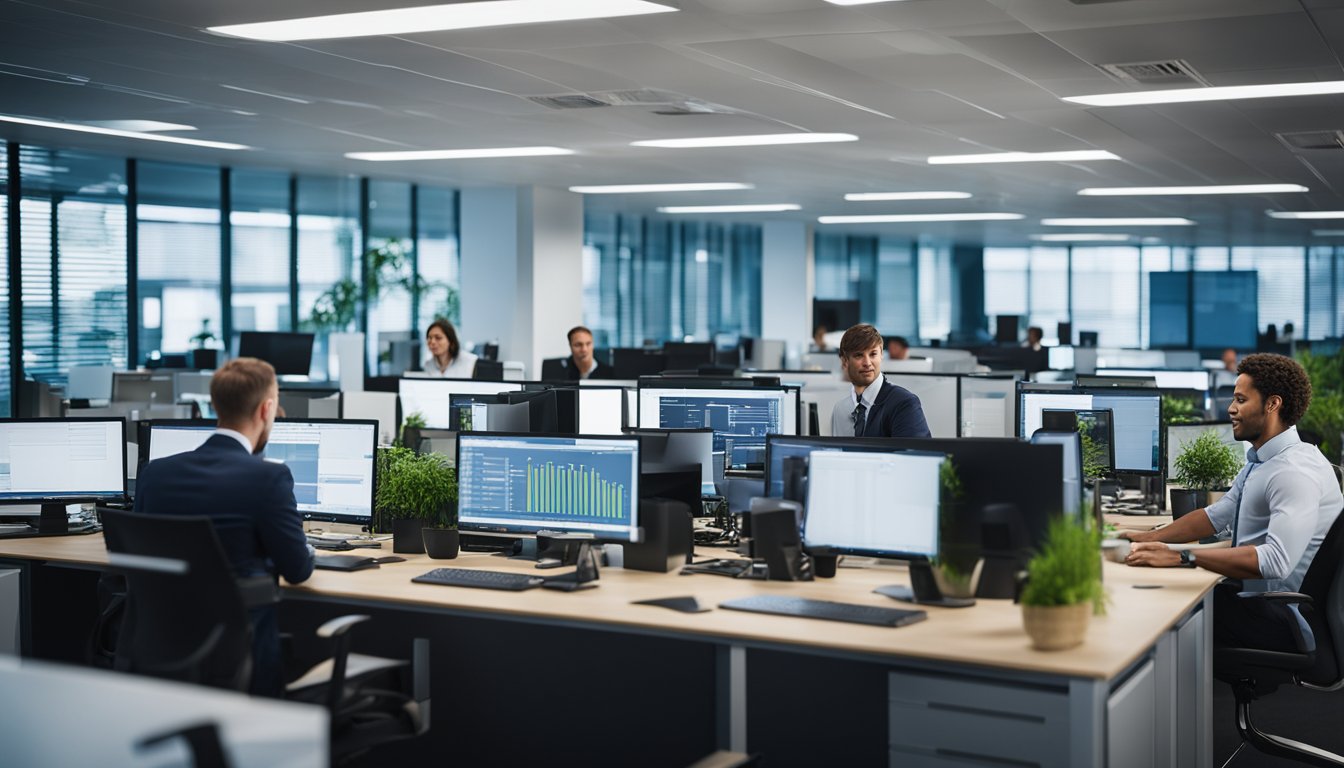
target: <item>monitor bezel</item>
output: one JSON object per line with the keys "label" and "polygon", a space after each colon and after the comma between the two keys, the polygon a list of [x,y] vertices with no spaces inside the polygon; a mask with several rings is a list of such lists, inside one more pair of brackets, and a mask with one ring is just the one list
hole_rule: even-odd
{"label": "monitor bezel", "polygon": [[481,431],[459,434],[455,444],[454,466],[460,469],[463,437],[469,441],[476,438],[539,439],[577,441],[582,440],[595,441],[630,442],[634,445],[636,470],[631,489],[631,517],[627,535],[623,536],[612,532],[587,529],[567,529],[562,526],[494,525],[463,521],[460,499],[460,475],[459,479],[458,530],[468,533],[479,533],[523,537],[532,536],[541,531],[553,530],[590,535],[596,540],[620,543],[638,543],[643,537],[639,513],[639,477],[643,470],[639,439],[632,435],[581,435],[546,433]]}
{"label": "monitor bezel", "polygon": [[[636,389],[636,408],[640,413],[639,426],[643,427],[642,405],[645,390],[679,390],[727,393],[756,392],[779,392],[782,396],[781,408],[780,430],[784,430],[782,417],[790,392],[795,394],[795,422],[793,432],[767,432],[766,439],[772,434],[799,436],[801,431],[802,399],[802,385],[736,386],[700,386],[681,384],[688,379],[671,379],[679,384],[672,386],[660,384],[656,385],[641,379]],[[741,474],[752,474],[755,470],[745,469],[732,469],[725,456],[725,472],[733,472]],[[658,425],[657,429],[671,429]]]}
{"label": "monitor bezel", "polygon": [[[407,381],[420,382],[434,382],[433,386],[458,384],[462,383],[475,384],[505,384],[512,388],[491,393],[479,393],[483,394],[500,394],[506,391],[526,391],[530,388],[547,389],[555,388],[546,382],[536,381],[482,380],[467,378],[451,378],[432,376],[403,376],[397,377],[398,384],[397,388],[398,418],[397,429],[400,430],[401,424],[408,415],[413,412],[406,409],[402,399],[402,383]],[[426,429],[440,429],[456,432],[456,427],[441,427],[427,424]]]}
{"label": "monitor bezel", "polygon": [[[1054,386],[1018,381],[1014,408],[1014,432],[1020,439],[1029,440],[1030,436],[1021,434],[1023,426],[1022,399],[1027,394],[1082,394],[1094,397],[1098,396],[1143,397],[1157,399],[1159,411],[1158,431],[1159,451],[1156,469],[1146,470],[1115,467],[1115,459],[1112,459],[1112,476],[1130,476],[1149,477],[1160,476],[1164,473],[1163,459],[1166,455],[1165,430],[1161,423],[1161,391],[1154,388],[1117,387],[1080,387],[1076,385]],[[1062,409],[1065,410],[1098,410],[1095,405],[1090,409]],[[1114,413],[1112,417],[1113,431],[1115,430]]]}
{"label": "monitor bezel", "polygon": [[379,424],[377,420],[365,419],[319,418],[277,418],[274,423],[299,424],[337,424],[346,425],[353,424],[371,426],[372,430],[371,449],[371,461],[373,465],[371,475],[369,515],[340,515],[332,513],[311,512],[298,510],[304,520],[370,526],[377,515],[376,498],[378,483],[377,460]]}
{"label": "monitor bezel", "polygon": [[0,418],[0,426],[7,424],[38,423],[114,423],[118,425],[121,445],[120,455],[121,471],[121,490],[119,495],[107,494],[96,494],[45,496],[37,495],[0,498],[0,506],[9,506],[64,503],[69,504],[80,503],[119,502],[124,503],[129,498],[128,464],[126,454],[126,419],[122,417],[62,417],[58,418],[26,417],[8,417]]}
{"label": "monitor bezel", "polygon": [[613,390],[621,393],[621,434],[625,433],[630,427],[630,420],[627,406],[626,387],[607,385],[603,384],[588,386],[576,386],[572,387],[563,385],[554,387],[556,389],[575,389],[579,392],[577,405],[576,426],[581,425],[583,414],[582,392],[596,390],[602,391]]}
{"label": "monitor bezel", "polygon": [[[316,350],[316,334],[311,332],[295,331],[271,331],[245,330],[238,333],[238,357],[244,357],[244,340],[250,337],[267,336],[272,338],[284,336],[296,340],[300,337],[307,337],[308,342],[307,363],[307,370],[296,372],[288,369],[281,371],[279,366],[274,361],[264,360],[275,368],[277,376],[293,375],[298,376],[307,376],[311,370],[313,360]],[[265,359],[259,357],[255,359]]]}

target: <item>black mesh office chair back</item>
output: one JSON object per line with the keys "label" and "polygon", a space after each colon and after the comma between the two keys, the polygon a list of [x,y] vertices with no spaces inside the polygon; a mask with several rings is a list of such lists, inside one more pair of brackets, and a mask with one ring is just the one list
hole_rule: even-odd
{"label": "black mesh office chair back", "polygon": [[142,567],[125,568],[127,599],[113,666],[120,670],[243,691],[248,689],[251,675],[251,632],[247,611],[209,517],[154,516],[122,511],[102,510],[107,548],[114,555],[159,559],[154,561],[138,561]]}
{"label": "black mesh office chair back", "polygon": [[1298,593],[1273,593],[1245,595],[1240,599],[1268,601],[1291,606],[1299,620],[1295,634],[1298,646],[1295,653],[1251,648],[1221,648],[1214,651],[1214,677],[1231,685],[1236,699],[1236,725],[1243,742],[1266,754],[1319,766],[1344,766],[1344,757],[1294,740],[1263,732],[1251,720],[1251,703],[1286,684],[1324,691],[1334,691],[1344,687],[1344,567],[1344,513],[1332,525],[1315,556]]}

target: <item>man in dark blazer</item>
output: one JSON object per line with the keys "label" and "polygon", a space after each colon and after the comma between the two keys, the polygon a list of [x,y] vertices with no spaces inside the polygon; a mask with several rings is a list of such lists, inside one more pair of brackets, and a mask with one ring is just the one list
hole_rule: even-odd
{"label": "man in dark blazer", "polygon": [[854,386],[850,395],[837,403],[832,414],[832,435],[839,436],[882,437],[931,437],[919,398],[910,391],[887,382],[881,373],[884,340],[872,325],[861,324],[849,328],[842,338],[839,349],[843,376]]}
{"label": "man in dark blazer", "polygon": [[[273,366],[255,358],[238,358],[227,363],[211,377],[211,400],[218,417],[218,429],[199,449],[149,462],[138,475],[135,511],[148,514],[179,515],[203,515],[212,518],[219,539],[237,578],[264,575],[283,576],[289,583],[299,583],[310,577],[314,567],[313,549],[307,543],[294,497],[292,472],[285,465],[266,461],[260,455],[269,437],[278,407],[278,386]],[[275,605],[267,605],[250,611],[253,630],[253,677],[251,692],[260,695],[281,696],[284,683]]]}
{"label": "man in dark blazer", "polygon": [[586,326],[576,326],[568,332],[567,336],[572,355],[561,360],[565,380],[576,381],[586,379],[598,380],[603,379],[611,379],[613,372],[609,367],[601,366],[594,357],[593,334]]}

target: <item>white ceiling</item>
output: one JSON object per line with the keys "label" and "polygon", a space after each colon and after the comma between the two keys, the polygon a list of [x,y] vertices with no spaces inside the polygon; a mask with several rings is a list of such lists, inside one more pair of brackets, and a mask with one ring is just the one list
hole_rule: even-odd
{"label": "white ceiling", "polygon": [[[664,0],[681,11],[622,19],[288,44],[242,41],[201,31],[207,26],[416,4],[415,0],[37,0],[0,0],[0,112],[56,120],[150,119],[198,126],[188,136],[255,146],[246,152],[214,151],[0,124],[0,137],[38,144],[85,147],[143,157],[324,173],[344,172],[446,185],[533,184],[548,186],[695,181],[750,181],[752,191],[589,197],[596,209],[650,213],[658,205],[798,202],[802,212],[724,217],[727,222],[842,214],[1004,211],[1026,214],[1026,221],[955,225],[817,226],[821,230],[940,236],[995,245],[1026,245],[1043,217],[1186,215],[1200,226],[1134,232],[1175,244],[1337,244],[1344,240],[1312,238],[1311,230],[1338,225],[1268,219],[1265,209],[1344,209],[1344,149],[1291,150],[1276,132],[1344,130],[1344,95],[1178,105],[1092,108],[1061,102],[1060,96],[1131,90],[1097,65],[1181,58],[1213,86],[1344,79],[1344,0],[916,0],[840,8],[818,0]],[[1081,198],[1074,193],[1084,186],[1270,183],[1293,182],[1312,188],[1309,194],[1188,198]],[[856,133],[854,143],[755,148],[664,150],[628,146],[640,139],[797,131]],[[578,150],[574,156],[377,164],[343,159],[344,152],[553,144]],[[531,102],[530,96],[637,89],[661,90],[710,113],[661,115],[647,105],[556,110]],[[1123,161],[929,167],[923,158],[934,153],[1108,149]],[[966,201],[845,202],[847,191],[963,190],[975,195]]]}

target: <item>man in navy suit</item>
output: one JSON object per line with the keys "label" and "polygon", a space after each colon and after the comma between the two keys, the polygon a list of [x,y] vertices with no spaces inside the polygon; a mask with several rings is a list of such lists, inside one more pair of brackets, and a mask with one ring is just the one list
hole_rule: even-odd
{"label": "man in navy suit", "polygon": [[[289,467],[260,458],[278,410],[278,386],[273,366],[255,358],[238,358],[227,363],[211,377],[211,400],[218,417],[218,430],[197,450],[152,461],[142,469],[136,482],[135,512],[169,515],[203,515],[212,518],[217,535],[237,577],[280,575],[293,584],[310,577],[314,567],[313,549],[307,544],[293,491],[293,480]],[[278,696],[284,691],[277,618],[274,604],[251,610],[253,633],[253,669],[252,694]]]}
{"label": "man in navy suit", "polygon": [[882,437],[931,437],[919,398],[910,391],[887,382],[881,373],[883,338],[872,325],[861,324],[849,328],[842,338],[839,349],[843,376],[854,386],[850,395],[837,403],[832,413],[832,435],[837,436]]}

